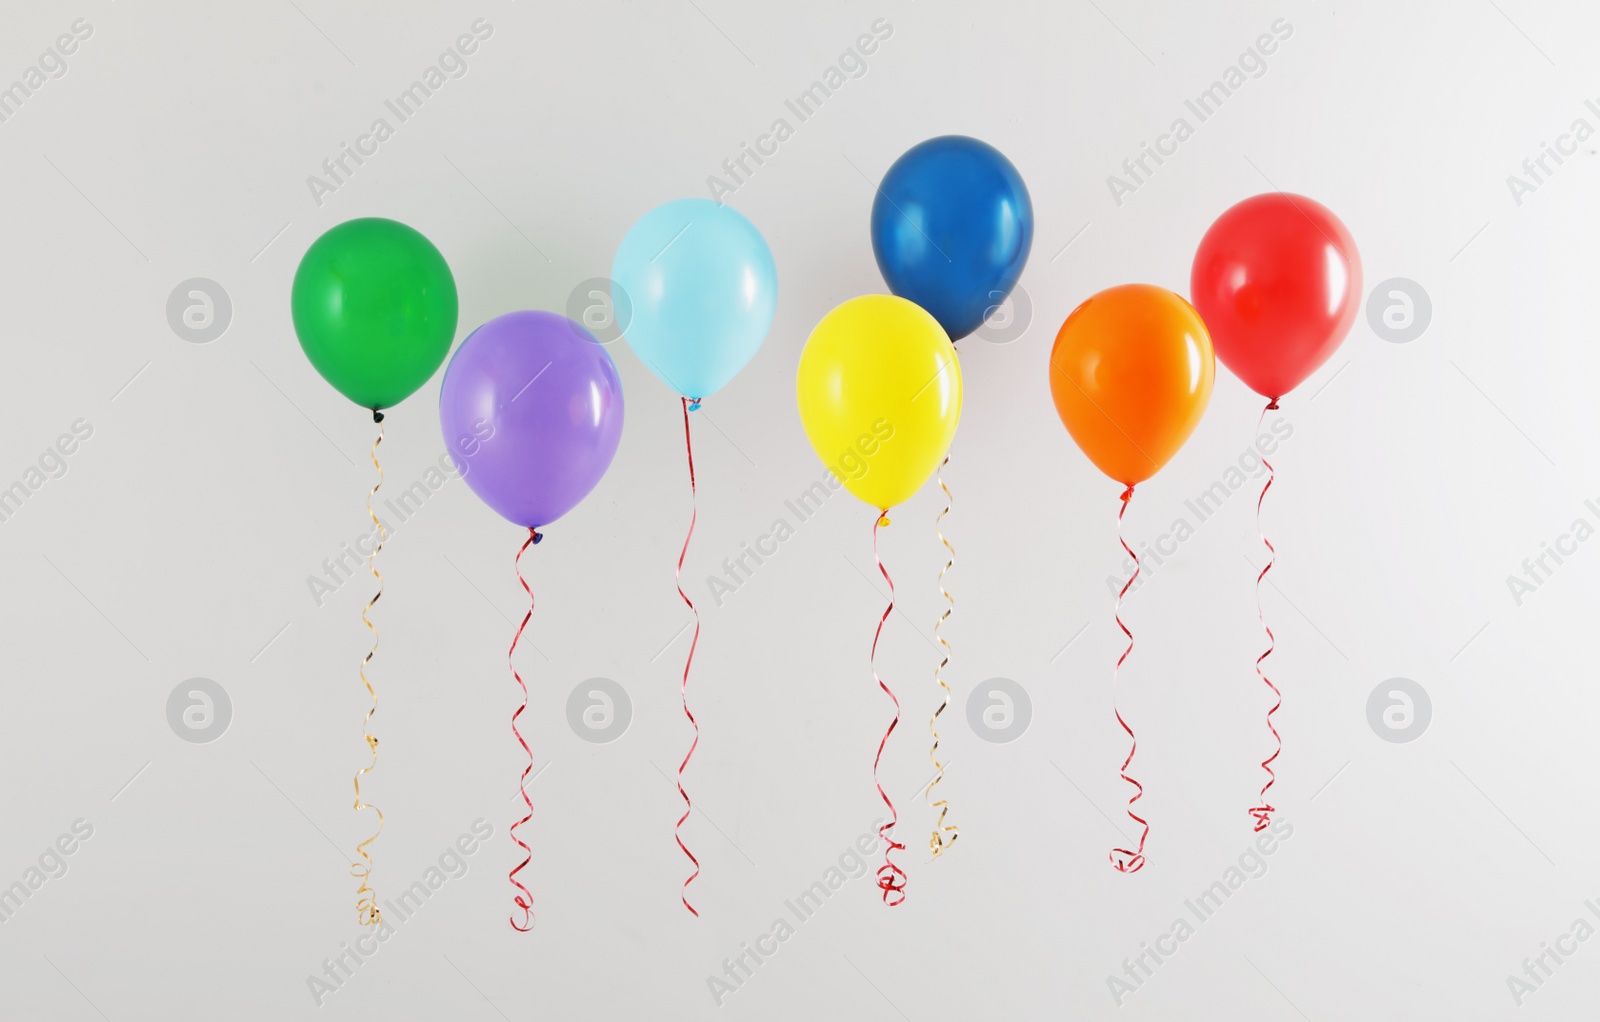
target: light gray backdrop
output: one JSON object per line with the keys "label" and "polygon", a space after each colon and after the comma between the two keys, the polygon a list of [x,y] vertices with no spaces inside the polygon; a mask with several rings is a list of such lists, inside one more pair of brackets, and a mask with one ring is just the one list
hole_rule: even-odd
{"label": "light gray backdrop", "polygon": [[[0,283],[5,327],[0,486],[22,482],[27,499],[0,526],[7,667],[0,727],[0,885],[22,884],[0,925],[0,1016],[22,1019],[400,1018],[1127,1019],[1573,1018],[1600,993],[1593,808],[1595,529],[1593,252],[1596,11],[1548,0],[1445,2],[1029,3],[357,3],[9,3],[0,40],[0,100]],[[294,342],[287,293],[299,255],[321,231],[352,216],[391,215],[434,239],[460,283],[460,331],[515,308],[568,309],[637,215],[670,198],[708,194],[708,177],[781,118],[793,133],[728,199],[769,238],[782,277],[778,318],[762,351],[697,420],[702,521],[684,573],[706,628],[689,692],[705,733],[687,780],[699,810],[683,829],[705,869],[684,912],[672,773],[690,737],[676,700],[689,620],[671,580],[689,509],[677,399],[619,342],[610,347],[628,390],[627,432],[608,477],[525,561],[540,603],[519,663],[532,688],[534,933],[508,928],[516,770],[505,650],[524,603],[510,566],[521,536],[451,478],[399,527],[381,556],[379,765],[366,788],[389,822],[373,851],[382,898],[429,879],[438,888],[332,993],[307,982],[357,939],[350,776],[363,761],[361,579],[316,602],[306,581],[364,532],[371,421],[318,378]],[[908,145],[947,131],[983,136],[1014,159],[1033,191],[1037,231],[1014,324],[962,343],[967,405],[948,478],[955,492],[949,796],[961,843],[930,864],[926,719],[936,702],[934,486],[897,511],[883,546],[901,595],[879,662],[907,708],[882,772],[901,809],[909,897],[889,911],[846,853],[880,813],[869,765],[891,708],[869,677],[866,650],[883,595],[871,572],[869,509],[837,495],[718,607],[705,584],[822,475],[793,408],[794,366],[810,326],[840,300],[881,289],[867,233],[874,183]],[[1194,528],[1125,608],[1139,641],[1123,676],[1153,830],[1142,874],[1114,874],[1106,852],[1130,834],[1111,697],[1117,489],[1073,447],[1047,396],[1047,349],[1067,312],[1100,287],[1143,280],[1182,290],[1203,229],[1234,201],[1275,187],[1314,195],[1339,213],[1358,239],[1373,300],[1334,359],[1287,400],[1267,523],[1282,556],[1263,595],[1285,699],[1277,804],[1293,834],[1256,854],[1249,818],[1266,752],[1252,478],[1203,523],[1186,504],[1245,460],[1261,402],[1223,370],[1200,430],[1130,510],[1129,538],[1154,545],[1183,518]],[[388,416],[386,497],[422,481],[440,454],[436,378]],[[394,131],[319,204],[306,180],[382,117]],[[620,685],[632,721],[618,739],[569,719],[569,700],[605,724],[597,677]],[[845,882],[804,922],[785,907],[843,857]],[[1193,133],[1137,180],[1123,168],[1183,117]],[[433,66],[445,80],[403,124],[384,106]],[[748,946],[772,951],[731,994],[707,982]],[[803,124],[786,105],[833,67],[845,78]],[[1236,86],[1203,122],[1187,105],[1232,69]],[[1566,552],[1523,591],[1507,583],[1548,547]],[[481,818],[494,837],[459,859],[450,850]],[[1210,916],[1187,905],[1218,881],[1229,895]],[[992,678],[1016,681],[1027,701],[986,695]]]}

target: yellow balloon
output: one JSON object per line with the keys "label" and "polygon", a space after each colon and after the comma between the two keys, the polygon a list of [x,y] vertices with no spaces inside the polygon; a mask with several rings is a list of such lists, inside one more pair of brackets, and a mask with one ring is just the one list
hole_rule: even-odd
{"label": "yellow balloon", "polygon": [[800,358],[797,383],[799,410],[808,439],[823,462],[851,493],[882,512],[915,494],[947,453],[957,427],[962,403],[962,378],[954,347],[935,318],[913,302],[891,295],[866,295],[846,301],[827,314],[811,333]]}

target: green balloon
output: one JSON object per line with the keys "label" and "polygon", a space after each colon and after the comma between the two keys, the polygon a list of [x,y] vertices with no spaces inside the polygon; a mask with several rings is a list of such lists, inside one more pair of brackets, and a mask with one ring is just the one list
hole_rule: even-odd
{"label": "green balloon", "polygon": [[337,225],[315,240],[302,259],[292,284],[292,317],[299,341],[310,362],[331,385],[358,405],[375,411],[398,404],[428,381],[449,353],[457,326],[458,304],[454,279],[444,257],[425,236],[403,223],[383,218],[360,218]]}

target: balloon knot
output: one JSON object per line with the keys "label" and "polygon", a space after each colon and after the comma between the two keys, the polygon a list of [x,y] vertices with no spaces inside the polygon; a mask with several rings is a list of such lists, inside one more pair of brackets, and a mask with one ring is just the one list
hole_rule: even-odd
{"label": "balloon knot", "polygon": [[384,420],[384,415],[380,410],[374,409],[373,412],[373,422],[380,425]]}
{"label": "balloon knot", "polygon": [[543,535],[537,532],[536,528],[530,528],[530,533],[531,541],[534,545],[538,545],[544,537]]}
{"label": "balloon knot", "polygon": [[1131,500],[1134,493],[1134,486],[1130,484],[1121,495],[1121,500],[1125,503]]}
{"label": "balloon knot", "polygon": [[1273,398],[1266,407],[1267,410],[1279,410],[1279,405],[1277,399]]}
{"label": "balloon knot", "polygon": [[698,411],[701,406],[701,398],[689,398],[688,411]]}
{"label": "balloon knot", "polygon": [[881,513],[876,525],[881,527],[890,525],[891,523],[886,510]]}

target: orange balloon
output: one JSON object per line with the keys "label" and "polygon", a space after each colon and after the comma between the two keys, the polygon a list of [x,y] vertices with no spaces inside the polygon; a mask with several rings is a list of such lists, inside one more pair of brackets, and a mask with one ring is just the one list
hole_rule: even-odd
{"label": "orange balloon", "polygon": [[1195,309],[1179,295],[1154,285],[1128,283],[1101,291],[1081,304],[1060,327],[1050,358],[1050,385],[1057,412],[1075,442],[1107,476],[1130,487],[1153,476],[1174,455],[1195,429],[1208,403],[1215,377],[1215,358],[1208,331]]}

